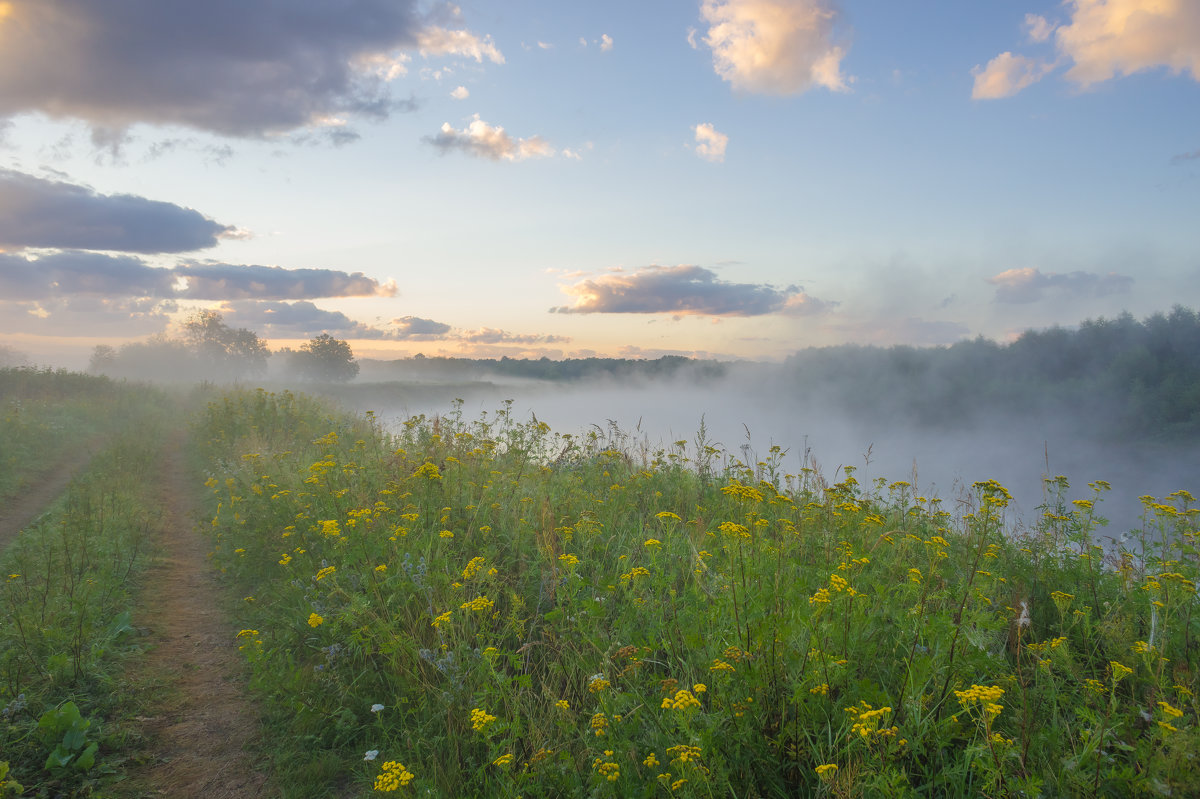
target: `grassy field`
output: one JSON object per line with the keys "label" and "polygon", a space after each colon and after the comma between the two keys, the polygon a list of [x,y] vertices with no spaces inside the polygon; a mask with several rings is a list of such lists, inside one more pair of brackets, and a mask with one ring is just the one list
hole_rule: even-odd
{"label": "grassy field", "polygon": [[[1106,486],[1096,483],[1094,500],[1050,501],[1037,528],[1017,537],[1004,534],[1005,488],[991,481],[976,483],[969,504],[950,510],[898,483],[825,482],[816,472],[781,473],[778,448],[763,462],[745,464],[698,441],[635,457],[610,437],[561,435],[501,411],[480,419],[414,417],[392,436],[371,420],[335,417],[303,397],[259,392],[227,396],[211,404],[196,427],[197,448],[208,468],[214,560],[242,594],[240,644],[269,707],[279,777],[297,795],[322,795],[333,789],[475,796],[1092,795],[1186,794],[1200,783],[1197,730],[1196,509],[1189,493],[1145,499],[1144,527],[1124,551],[1106,552],[1093,543]],[[1050,496],[1065,496],[1065,480],[1049,479]]]}
{"label": "grassy field", "polygon": [[[1091,499],[1067,501],[1065,478],[1047,478],[1048,501],[1035,528],[1014,533],[1005,518],[1008,491],[987,479],[953,505],[918,496],[906,482],[860,484],[848,468],[837,483],[806,467],[787,474],[781,449],[752,464],[697,438],[646,452],[611,429],[574,437],[513,416],[507,406],[479,418],[418,416],[389,432],[373,417],[342,414],[317,400],[285,392],[214,391],[190,418],[190,455],[206,506],[202,525],[225,588],[231,647],[239,648],[263,722],[259,754],[279,795],[301,797],[396,795],[522,797],[1017,796],[1193,796],[1199,783],[1200,631],[1196,600],[1200,514],[1187,491],[1143,499],[1142,526],[1117,551],[1097,546],[1106,485],[1096,482]],[[121,608],[154,600],[138,594],[132,520],[89,536],[104,564],[73,582],[51,542],[126,501],[64,504],[79,520],[33,527],[6,551],[0,685],[3,755],[30,797],[62,789],[98,795],[119,783],[123,742],[97,722],[79,735],[71,706],[94,719],[122,716],[91,698],[120,664],[92,667],[121,641]],[[22,643],[18,633],[39,597],[68,593],[62,607],[99,606],[79,599],[80,585],[113,598],[92,622],[65,615],[44,617],[36,644]],[[95,480],[118,471],[134,493],[154,481],[153,472],[97,467]],[[148,453],[165,434],[146,425],[137,441]],[[72,758],[56,772],[50,759],[61,745]],[[85,761],[90,744],[112,776]]]}

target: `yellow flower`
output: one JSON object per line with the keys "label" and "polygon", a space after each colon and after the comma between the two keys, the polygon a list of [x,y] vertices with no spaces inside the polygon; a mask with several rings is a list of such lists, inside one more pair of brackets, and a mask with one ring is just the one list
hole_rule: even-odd
{"label": "yellow flower", "polygon": [[644,541],[644,547],[653,549],[656,548],[661,548],[661,542],[657,539],[651,538]]}
{"label": "yellow flower", "polygon": [[441,530],[438,534],[440,538],[447,539],[454,538],[454,533],[449,530]]}
{"label": "yellow flower", "polygon": [[662,511],[656,514],[656,518],[664,520],[668,520],[681,521],[681,517],[674,513],[670,511]]}
{"label": "yellow flower", "polygon": [[564,711],[569,710],[570,706],[568,700],[564,699],[556,700],[555,706],[559,709]]}
{"label": "yellow flower", "polygon": [[381,564],[375,567],[375,571],[382,573],[387,571],[387,564]]}
{"label": "yellow flower", "polygon": [[492,723],[496,721],[497,717],[489,714],[484,710],[476,708],[470,711],[470,719],[473,730],[481,732],[485,731]]}
{"label": "yellow flower", "polygon": [[643,759],[643,765],[649,768],[652,768],[660,764],[656,757],[655,753],[651,752],[647,757]]}
{"label": "yellow flower", "polygon": [[444,624],[449,622],[452,615],[452,611],[447,611],[434,618],[431,622],[431,626],[438,629]]}
{"label": "yellow flower", "polygon": [[319,581],[332,574],[336,571],[336,567],[332,566],[328,566],[319,570],[317,574],[315,579]]}
{"label": "yellow flower", "polygon": [[324,620],[321,616],[314,612],[310,614],[307,622],[311,627],[315,628],[321,625]]}
{"label": "yellow flower", "polygon": [[374,789],[380,792],[392,792],[406,785],[414,779],[414,775],[401,763],[389,760],[382,765],[382,772],[375,778]]}
{"label": "yellow flower", "polygon": [[487,560],[483,557],[475,557],[467,564],[462,573],[462,579],[472,579],[481,569],[485,564]]}
{"label": "yellow flower", "polygon": [[507,766],[513,762],[514,756],[512,753],[506,753],[497,758],[493,761],[493,765],[500,767]]}
{"label": "yellow flower", "polygon": [[591,693],[599,693],[608,688],[612,684],[606,679],[605,679],[600,675],[596,675],[591,678],[588,685],[588,688]]}
{"label": "yellow flower", "polygon": [[838,765],[831,763],[826,763],[818,766],[814,769],[816,773],[823,781],[828,782],[832,780],[838,770]]}
{"label": "yellow flower", "polygon": [[1132,674],[1133,670],[1116,661],[1110,661],[1110,665],[1112,672],[1112,679],[1114,686],[1118,683],[1125,677]]}
{"label": "yellow flower", "polygon": [[464,610],[470,610],[480,612],[485,612],[491,610],[495,603],[487,597],[482,595],[462,604],[460,608]]}

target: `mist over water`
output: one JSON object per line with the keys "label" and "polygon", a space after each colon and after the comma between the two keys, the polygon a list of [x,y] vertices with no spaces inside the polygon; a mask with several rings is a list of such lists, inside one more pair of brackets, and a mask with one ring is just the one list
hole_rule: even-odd
{"label": "mist over water", "polygon": [[1159,497],[1179,489],[1200,490],[1200,453],[1195,446],[1176,448],[1156,442],[1105,442],[1105,432],[1069,414],[1036,407],[1023,414],[980,413],[968,423],[945,426],[920,425],[886,414],[867,419],[846,409],[825,392],[799,392],[780,370],[760,366],[731,372],[726,378],[697,380],[684,377],[647,381],[590,380],[568,383],[503,379],[452,386],[405,387],[405,400],[388,403],[386,394],[375,392],[359,410],[374,409],[384,423],[394,425],[414,414],[445,415],[456,397],[463,400],[462,413],[467,420],[493,414],[511,399],[514,419],[525,422],[534,416],[560,433],[609,435],[623,432],[635,455],[670,448],[676,441],[686,441],[690,458],[703,419],[708,443],[727,452],[727,463],[736,458],[751,464],[764,460],[773,444],[784,448],[783,473],[796,473],[807,464],[831,482],[844,479],[844,466],[853,466],[863,490],[872,490],[875,479],[910,481],[923,496],[943,498],[946,509],[955,512],[975,481],[995,478],[1014,494],[1008,517],[1016,529],[1034,524],[1044,501],[1043,476],[1065,475],[1071,484],[1067,500],[1093,498],[1088,482],[1103,480],[1111,484],[1097,510],[1110,524],[1098,533],[1103,539],[1139,526],[1141,494]]}

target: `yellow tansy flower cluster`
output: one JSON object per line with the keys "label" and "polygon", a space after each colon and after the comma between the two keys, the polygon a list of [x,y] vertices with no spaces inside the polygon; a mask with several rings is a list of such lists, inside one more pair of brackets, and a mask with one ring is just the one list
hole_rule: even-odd
{"label": "yellow tansy flower cluster", "polygon": [[375,778],[374,789],[380,792],[392,792],[401,787],[406,786],[414,779],[414,775],[401,763],[394,761],[388,761],[382,764],[382,772]]}

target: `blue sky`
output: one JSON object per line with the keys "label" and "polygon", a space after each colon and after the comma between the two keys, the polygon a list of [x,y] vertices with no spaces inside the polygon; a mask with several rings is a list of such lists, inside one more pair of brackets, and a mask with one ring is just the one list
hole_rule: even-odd
{"label": "blue sky", "polygon": [[167,331],[193,308],[213,308],[282,347],[329,331],[365,355],[462,354],[480,357],[694,354],[706,357],[778,359],[803,346],[849,343],[940,345],[979,334],[1004,340],[1024,330],[1130,311],[1139,316],[1200,300],[1200,5],[1183,0],[891,3],[812,0],[697,0],[669,3],[475,2],[454,6],[393,0],[314,0],[164,4],[148,0],[9,0],[0,3],[0,340],[41,357],[84,358],[91,347]]}

